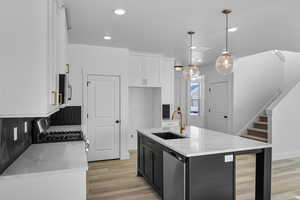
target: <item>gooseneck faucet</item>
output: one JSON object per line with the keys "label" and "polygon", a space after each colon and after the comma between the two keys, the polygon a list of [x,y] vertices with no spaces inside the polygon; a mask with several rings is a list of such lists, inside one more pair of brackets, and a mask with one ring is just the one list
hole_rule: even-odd
{"label": "gooseneck faucet", "polygon": [[183,131],[184,133],[185,127],[183,120],[183,114],[180,107],[178,107],[177,110],[174,111],[172,115],[172,120],[176,119],[175,118],[175,116],[177,113],[180,117],[180,132],[182,135]]}

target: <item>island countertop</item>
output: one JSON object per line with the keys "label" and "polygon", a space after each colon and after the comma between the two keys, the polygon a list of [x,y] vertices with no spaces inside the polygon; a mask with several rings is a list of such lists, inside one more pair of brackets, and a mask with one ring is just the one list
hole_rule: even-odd
{"label": "island countertop", "polygon": [[[268,148],[272,147],[271,144],[256,141],[224,133],[202,128],[200,128],[193,126],[188,126],[182,135],[179,132],[179,127],[165,128],[139,129],[137,131],[145,136],[150,138],[159,143],[173,150],[186,157],[190,157],[208,155],[222,153],[227,153],[260,149]],[[180,135],[184,136],[186,138],[177,139],[165,140],[157,136],[153,135],[153,133],[160,133],[163,132],[171,132]]]}

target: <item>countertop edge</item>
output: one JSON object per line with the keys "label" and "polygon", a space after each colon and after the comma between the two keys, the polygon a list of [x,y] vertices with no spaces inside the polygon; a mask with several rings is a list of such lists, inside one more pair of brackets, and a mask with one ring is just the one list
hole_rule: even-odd
{"label": "countertop edge", "polygon": [[36,176],[56,175],[62,173],[67,173],[65,172],[71,173],[81,171],[88,171],[88,167],[84,167],[80,168],[64,169],[50,171],[38,172],[25,173],[21,174],[7,175],[1,175],[0,177],[0,181],[2,181],[16,178],[20,178]]}
{"label": "countertop edge", "polygon": [[[272,148],[272,144],[268,144],[260,146],[261,147],[243,148],[239,148],[235,150],[230,149],[222,151],[214,151],[208,152],[194,153],[188,154],[190,153],[186,153],[177,149],[176,149],[170,145],[168,145],[165,141],[165,140],[159,138],[159,137],[154,136],[152,137],[148,135],[150,134],[144,133],[143,134],[143,130],[139,129],[136,130],[136,131],[144,136],[149,138],[170,149],[188,158],[193,157],[211,155],[218,154],[222,154],[238,152],[245,151],[256,150],[261,149]],[[222,134],[227,134],[225,133],[224,133]]]}

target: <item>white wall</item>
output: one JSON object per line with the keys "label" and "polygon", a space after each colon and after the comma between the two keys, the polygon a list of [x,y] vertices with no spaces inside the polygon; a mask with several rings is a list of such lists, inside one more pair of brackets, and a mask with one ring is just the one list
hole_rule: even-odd
{"label": "white wall", "polygon": [[283,54],[285,58],[284,73],[284,82],[283,91],[287,91],[293,88],[300,80],[300,53],[296,52],[282,51]]}
{"label": "white wall", "polygon": [[233,117],[234,115],[233,124],[233,132],[236,133],[248,123],[259,111],[276,93],[282,86],[283,82],[284,66],[282,62],[270,51],[254,55],[241,58],[235,61],[233,79]]}
{"label": "white wall", "polygon": [[85,106],[87,101],[86,88],[86,79],[88,74],[111,75],[120,76],[121,84],[121,129],[120,137],[121,139],[121,144],[120,153],[121,159],[125,159],[129,157],[127,146],[127,112],[128,90],[127,70],[128,64],[129,51],[126,49],[105,47],[82,45],[73,44],[68,46],[68,53],[71,73],[70,74],[70,82],[73,87],[73,97],[70,105],[82,105],[82,115],[84,130],[86,130],[86,117],[87,112]]}
{"label": "white wall", "polygon": [[273,157],[275,160],[280,159],[286,159],[292,157],[300,157],[300,120],[299,116],[300,108],[300,83],[298,83],[277,105],[272,112],[272,137],[273,153]]}
{"label": "white wall", "polygon": [[187,82],[183,77],[182,72],[175,72],[174,75],[174,110],[172,111],[171,109],[171,113],[175,110],[179,107],[180,107],[184,114],[185,122],[187,118]]}
{"label": "white wall", "polygon": [[[135,87],[133,88],[129,88],[128,119],[128,132],[129,136],[128,141],[128,148],[131,150],[137,149],[137,134],[136,129],[144,129],[149,128],[160,127],[161,117],[160,109],[161,107],[161,88],[151,88]],[[157,118],[159,122],[157,125]]]}

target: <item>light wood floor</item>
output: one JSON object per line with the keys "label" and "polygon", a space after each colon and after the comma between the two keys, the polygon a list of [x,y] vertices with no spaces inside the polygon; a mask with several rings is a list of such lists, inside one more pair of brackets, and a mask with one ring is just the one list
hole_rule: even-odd
{"label": "light wood floor", "polygon": [[[142,178],[136,176],[136,153],[131,153],[131,159],[123,161],[115,160],[117,161],[107,161],[90,163],[87,181],[88,195],[88,200],[158,200],[160,199],[147,183],[146,184]],[[300,200],[300,158],[292,159],[281,161],[277,161],[273,162],[272,196],[272,200]],[[251,155],[246,155],[237,157],[237,200],[254,200],[255,182],[255,157]]]}

